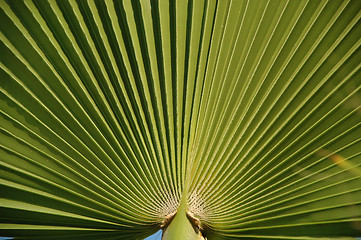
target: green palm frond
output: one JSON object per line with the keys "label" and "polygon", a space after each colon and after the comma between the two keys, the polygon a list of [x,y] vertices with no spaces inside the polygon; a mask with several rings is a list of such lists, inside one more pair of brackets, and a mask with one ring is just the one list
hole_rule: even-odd
{"label": "green palm frond", "polygon": [[181,239],[182,231],[188,231],[193,238],[225,239],[315,239],[361,237],[361,1],[226,0],[190,0],[186,1],[140,0],[0,0],[0,235],[28,239],[142,239],[159,229],[164,228],[164,239]]}

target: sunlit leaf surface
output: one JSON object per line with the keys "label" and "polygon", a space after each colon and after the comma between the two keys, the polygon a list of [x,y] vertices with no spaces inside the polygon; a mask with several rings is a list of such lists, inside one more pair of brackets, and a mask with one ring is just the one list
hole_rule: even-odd
{"label": "sunlit leaf surface", "polygon": [[205,236],[209,239],[310,239],[342,236],[347,237],[361,237],[361,1],[283,0],[256,0],[252,1],[204,0],[175,1],[157,0],[0,0],[0,236],[26,237],[32,239],[141,239],[158,231],[166,216],[175,212],[183,195],[187,197],[188,211],[200,220]]}

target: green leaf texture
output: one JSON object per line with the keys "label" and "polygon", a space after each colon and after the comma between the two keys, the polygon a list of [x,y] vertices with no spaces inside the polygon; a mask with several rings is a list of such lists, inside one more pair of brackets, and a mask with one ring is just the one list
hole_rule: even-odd
{"label": "green leaf texture", "polygon": [[183,195],[187,198],[188,211],[200,220],[207,239],[308,239],[361,236],[361,0],[317,0],[178,0],[0,0],[0,236],[34,239],[141,239],[158,230],[165,217],[175,212]]}

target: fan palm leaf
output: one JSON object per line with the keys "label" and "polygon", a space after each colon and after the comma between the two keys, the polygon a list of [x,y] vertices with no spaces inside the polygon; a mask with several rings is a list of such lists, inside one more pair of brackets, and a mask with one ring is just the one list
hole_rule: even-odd
{"label": "fan palm leaf", "polygon": [[0,220],[0,235],[24,239],[141,239],[163,228],[163,239],[319,239],[343,237],[353,239],[361,235],[361,2],[356,0],[308,1],[268,0],[190,0],[186,1],[108,0],[0,0]]}

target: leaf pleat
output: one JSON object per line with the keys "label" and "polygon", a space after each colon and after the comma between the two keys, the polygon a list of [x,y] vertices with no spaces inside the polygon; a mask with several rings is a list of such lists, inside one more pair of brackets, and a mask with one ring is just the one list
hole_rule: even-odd
{"label": "leaf pleat", "polygon": [[0,236],[9,236],[18,239],[141,239],[158,230],[166,217],[176,212],[182,197],[187,199],[188,210],[200,220],[203,234],[209,239],[351,239],[361,236],[361,3],[356,0],[277,0],[187,0],[183,1],[51,0],[0,0]]}

